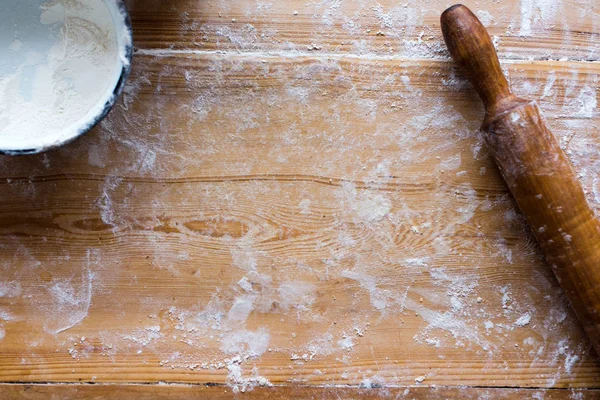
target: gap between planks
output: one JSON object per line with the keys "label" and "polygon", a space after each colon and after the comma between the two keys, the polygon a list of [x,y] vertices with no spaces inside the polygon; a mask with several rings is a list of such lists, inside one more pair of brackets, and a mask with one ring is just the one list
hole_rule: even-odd
{"label": "gap between planks", "polygon": [[[328,390],[332,389],[369,390],[404,389],[437,390],[460,389],[499,389],[537,391],[570,392],[574,390],[580,392],[596,392],[600,394],[600,389],[583,387],[579,388],[559,387],[529,386],[491,385],[490,386],[480,385],[459,385],[455,386],[447,385],[401,385],[387,384],[384,386],[375,385],[369,388],[361,385],[323,384],[308,385],[307,384],[271,384],[267,386],[256,386],[253,390],[268,389],[286,389],[290,388],[305,389],[317,389]],[[211,382],[190,382],[168,381],[124,382],[63,381],[4,381],[0,383],[0,392],[3,386],[35,386],[39,387],[52,386],[120,387],[142,387],[146,386],[167,387],[201,387],[231,389],[231,386],[225,383]]]}
{"label": "gap between planks", "polygon": [[[485,387],[477,386],[422,386],[374,387],[370,388],[340,385],[340,386],[275,385],[267,387],[258,387],[240,394],[247,399],[263,399],[314,398],[318,396],[322,398],[356,399],[403,398],[408,397],[424,399],[475,399],[486,398],[519,399],[526,398],[563,399],[571,398],[586,399],[596,399],[600,391],[592,389],[546,388],[519,388],[496,386]],[[33,384],[0,384],[0,393],[12,398],[25,396],[30,399],[44,399],[51,393],[53,397],[57,394],[64,399],[79,399],[83,396],[87,397],[92,395],[98,399],[114,398],[116,392],[121,399],[147,399],[154,398],[183,399],[202,394],[217,399],[238,398],[225,385],[163,383],[133,384],[71,383]]]}

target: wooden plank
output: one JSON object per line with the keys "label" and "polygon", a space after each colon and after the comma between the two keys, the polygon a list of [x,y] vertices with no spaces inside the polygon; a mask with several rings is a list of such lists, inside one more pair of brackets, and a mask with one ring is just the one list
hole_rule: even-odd
{"label": "wooden plank", "polygon": [[[395,386],[422,385],[598,388],[600,365],[512,203],[476,132],[483,113],[477,98],[446,62],[373,60],[352,57],[304,58],[182,54],[165,58],[138,54],[125,96],[106,122],[77,142],[45,155],[0,159],[0,270],[0,327],[0,380],[7,382],[213,382],[237,391],[268,384]],[[599,207],[597,170],[600,144],[595,99],[600,65],[591,63],[538,62],[505,64],[517,92],[540,98],[552,127],[568,151],[595,207]]]}
{"label": "wooden plank", "polygon": [[[447,57],[439,26],[439,15],[453,2],[408,0],[400,3],[390,0],[366,0],[347,2],[331,0],[317,1],[307,0],[271,1],[208,1],[182,0],[175,2],[156,0],[130,0],[128,4],[131,10],[137,46],[143,48],[210,50],[231,50],[247,52],[268,51],[299,53],[373,54],[406,58],[432,58]],[[463,3],[475,10],[496,40],[502,58],[556,60],[566,57],[572,60],[597,60],[600,50],[598,38],[600,26],[597,21],[600,4],[592,0],[557,0],[553,1],[513,0],[498,2],[481,2],[469,0]]]}
{"label": "wooden plank", "polygon": [[[567,390],[492,388],[481,388],[417,387],[393,388],[360,388],[338,387],[326,388],[295,386],[256,388],[237,396],[246,399],[283,399],[296,398],[327,399],[331,398],[363,400],[385,398],[420,399],[479,399],[486,398],[516,400],[527,398],[539,398],[547,400],[562,399],[597,399],[600,395],[599,391],[571,389]],[[88,398],[99,400],[118,398],[125,400],[132,399],[141,400],[158,398],[171,400],[178,399],[187,399],[200,396],[213,399],[226,399],[234,397],[229,389],[217,386],[161,385],[76,385],[0,385],[0,395],[5,399],[25,399],[29,400],[46,399],[50,396],[64,400]]]}

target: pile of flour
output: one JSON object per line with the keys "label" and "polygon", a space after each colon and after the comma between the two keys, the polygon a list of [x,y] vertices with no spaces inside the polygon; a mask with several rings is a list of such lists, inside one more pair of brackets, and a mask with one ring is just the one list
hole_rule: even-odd
{"label": "pile of flour", "polygon": [[[85,123],[101,112],[115,85],[122,67],[120,60],[116,32],[110,11],[103,0],[54,0],[35,7],[39,12],[40,35],[34,38],[28,35],[27,41],[20,38],[26,28],[15,26],[15,36],[8,49],[0,49],[0,53],[21,60],[6,73],[0,75],[0,149],[23,149],[44,147],[74,137]],[[48,51],[39,51],[39,43],[50,41]]]}

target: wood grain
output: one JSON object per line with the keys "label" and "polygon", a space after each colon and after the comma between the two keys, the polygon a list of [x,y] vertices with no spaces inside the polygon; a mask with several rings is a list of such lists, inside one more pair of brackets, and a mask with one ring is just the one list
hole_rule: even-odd
{"label": "wood grain", "polygon": [[[166,2],[159,0],[129,0],[137,47],[146,48],[236,51],[241,52],[272,51],[289,53],[324,53],[389,56],[402,58],[438,58],[447,56],[439,25],[439,16],[452,2],[438,0],[426,2],[415,0],[400,3],[389,0],[365,0],[352,2],[291,0],[278,2],[245,0],[233,2],[181,0],[174,2]],[[482,2],[468,0],[463,3],[479,14],[498,45],[501,59],[519,59],[556,60],[566,57],[574,61],[598,60],[600,49],[598,42],[600,28],[596,16],[600,11],[600,5],[592,0],[566,0],[551,2],[520,1]]]}
{"label": "wood grain", "polygon": [[[544,390],[539,388],[598,388],[600,365],[484,148],[477,130],[484,112],[472,90],[447,59],[394,58],[360,54],[353,48],[345,53],[315,42],[323,49],[300,54],[261,44],[247,51],[226,43],[195,49],[188,45],[201,26],[179,34],[184,10],[191,24],[206,17],[205,6],[216,19],[221,6],[242,10],[258,3],[131,1],[138,49],[133,74],[121,101],[101,125],[71,145],[43,155],[16,158],[0,157],[0,348],[0,381],[49,383],[177,383],[219,384],[215,391],[261,390],[260,383],[278,385],[270,395],[284,398],[299,385],[307,386],[306,397],[325,397],[348,390],[348,397],[361,396],[359,389],[309,389],[322,385],[389,387],[392,394],[404,394],[404,386],[451,386],[443,396],[477,397],[487,393],[514,398],[539,391],[548,398],[595,395],[596,391]],[[571,159],[594,208],[600,207],[600,148],[599,115],[591,100],[595,99],[600,65],[586,61],[505,61],[503,65],[517,94],[539,98],[549,123]],[[32,386],[2,386],[14,394],[72,393],[90,389],[89,395],[106,396],[131,386]],[[154,385],[133,386],[132,396],[179,393]],[[294,33],[293,23],[283,24],[302,43],[309,43],[317,22]],[[332,27],[332,41],[341,33]]]}
{"label": "wood grain", "polygon": [[[105,123],[76,143],[45,155],[2,159],[1,246],[4,252],[2,309],[7,311],[0,372],[2,381],[154,382],[159,381],[226,383],[234,387],[252,386],[254,373],[274,383],[303,382],[314,384],[412,384],[420,377],[435,385],[597,387],[598,366],[579,326],[508,196],[475,131],[483,111],[446,62],[403,63],[349,59],[330,60],[181,55],[169,57],[138,56],[127,95]],[[543,63],[557,78],[551,93],[555,111],[576,107],[564,93],[581,91],[598,76],[596,64]],[[568,135],[562,123],[591,125],[584,135],[570,139],[571,156],[581,172],[594,165],[598,153],[587,147],[599,134],[585,118],[551,121],[560,137]],[[538,64],[508,64],[511,78],[541,92],[548,84]],[[252,296],[252,309],[245,314],[230,311],[246,296]],[[578,70],[576,81],[559,71],[567,66]],[[242,380],[231,375],[232,366],[241,368]],[[524,315],[531,315],[529,324],[514,325]],[[267,349],[253,346],[268,335]],[[250,294],[238,282],[246,277]],[[588,185],[593,187],[595,176],[587,175]],[[410,90],[400,77],[409,76]]]}

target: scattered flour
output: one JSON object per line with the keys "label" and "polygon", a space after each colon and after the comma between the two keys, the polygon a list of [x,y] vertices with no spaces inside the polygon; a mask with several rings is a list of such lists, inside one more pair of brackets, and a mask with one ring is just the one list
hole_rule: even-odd
{"label": "scattered flour", "polygon": [[510,296],[512,294],[511,290],[510,285],[508,285],[501,288],[500,287],[500,291],[502,295],[502,305],[503,309],[508,309],[508,306],[509,308],[512,301],[512,300]]}
{"label": "scattered flour", "polygon": [[[340,201],[332,224],[326,228],[334,232],[334,245],[344,248],[340,251],[319,240],[311,241],[310,232],[290,245],[289,251],[283,252],[276,241],[262,240],[262,235],[272,234],[271,222],[259,223],[243,238],[211,238],[211,244],[224,239],[231,254],[231,263],[218,278],[201,276],[217,287],[209,304],[175,307],[170,298],[161,298],[159,294],[147,303],[153,310],[158,303],[166,317],[160,321],[151,322],[147,328],[118,333],[121,342],[114,346],[149,347],[148,352],[174,341],[182,343],[183,350],[167,354],[157,353],[164,367],[185,369],[185,374],[198,368],[227,373],[227,384],[235,391],[245,392],[257,386],[271,386],[270,382],[253,368],[250,361],[271,363],[271,352],[290,355],[290,380],[304,379],[306,375],[293,367],[317,360],[322,363],[337,362],[352,365],[352,357],[363,360],[364,342],[383,346],[363,329],[365,321],[376,321],[377,329],[397,329],[407,317],[416,319],[409,327],[419,324],[420,330],[414,340],[438,349],[448,345],[465,348],[475,358],[484,351],[484,369],[493,368],[498,352],[487,352],[498,340],[491,335],[506,334],[516,326],[523,326],[518,332],[525,334],[531,329],[531,314],[517,307],[510,316],[495,315],[502,310],[493,310],[498,304],[491,293],[485,293],[486,300],[476,301],[480,260],[467,254],[469,247],[490,258],[503,244],[502,255],[510,264],[514,256],[504,241],[488,250],[470,237],[471,231],[466,229],[457,236],[456,230],[444,230],[434,224],[450,219],[465,224],[473,221],[476,210],[502,217],[503,213],[497,209],[499,201],[485,199],[490,208],[478,207],[481,187],[443,182],[444,192],[436,193],[442,197],[433,207],[426,203],[422,208],[435,208],[435,212],[428,214],[396,192],[378,190],[382,182],[394,184],[399,170],[412,180],[410,169],[422,158],[428,159],[425,153],[399,166],[396,159],[383,160],[378,157],[370,164],[363,162],[370,175],[349,177],[354,181],[346,180],[334,191]],[[439,128],[444,135],[457,135],[443,142],[444,147],[431,152],[443,154],[439,161],[430,160],[436,170],[446,171],[468,170],[473,162],[467,145],[477,140],[469,135],[469,128],[458,112],[442,112],[446,108],[437,110],[424,118],[419,112],[406,129],[419,133],[413,136],[407,131],[396,137],[382,129],[380,135],[391,137],[390,146],[407,139],[402,145],[408,149],[420,136],[426,138],[433,134],[425,129]],[[116,227],[121,224],[128,209],[117,201],[126,185],[112,172],[99,186],[100,197],[96,205],[104,223]],[[271,189],[276,199],[290,203],[305,221],[322,210],[307,198],[314,198],[312,186],[295,196],[285,197],[284,184],[269,185],[262,182],[244,183],[244,192],[255,194]],[[338,310],[317,310],[323,296],[330,297],[334,294],[320,292],[322,285],[345,280],[339,278],[347,278],[356,282],[342,282],[353,289],[342,292],[357,306],[345,315],[332,318]],[[204,219],[203,211],[197,211],[209,197],[202,197],[203,183],[199,183],[187,193],[181,188],[177,189],[177,200],[194,210],[194,216]],[[250,68],[241,60],[224,57],[210,64],[209,68],[221,85],[227,79],[226,70]],[[197,259],[193,247],[182,236],[179,246],[163,249],[165,263],[172,259],[183,261]],[[389,377],[390,367],[378,364],[379,371],[365,371],[366,377],[346,371],[341,377],[371,388],[378,386],[377,372]],[[383,30],[403,22],[398,17],[406,14],[401,6],[373,9]],[[205,126],[220,115],[209,117],[207,112],[217,113],[224,96],[216,95],[208,101],[194,104]],[[136,158],[139,169],[130,169],[131,174],[150,170],[167,153],[157,145],[157,152],[139,152],[144,158]],[[231,191],[223,196],[218,210],[210,213],[237,213],[246,200],[238,193]],[[168,203],[158,194],[153,193],[147,197],[155,202],[148,219],[156,219],[156,225],[146,224],[160,228],[165,227],[164,210]],[[331,24],[337,23],[346,4],[341,1],[327,1],[307,6],[338,11],[327,14]],[[302,107],[308,107],[316,96],[313,90],[300,88],[286,94],[295,98]],[[570,372],[583,352],[565,350],[560,356],[560,365]],[[421,83],[416,77],[412,81],[401,71],[389,84],[396,84],[405,92]],[[567,314],[558,314],[546,326],[540,327],[545,341],[551,342],[553,322],[566,320]],[[370,100],[361,104],[380,117],[386,99]],[[318,252],[321,264],[315,263],[308,265],[301,257],[308,243],[310,251]],[[446,190],[451,190],[461,201],[460,208],[453,208],[445,214],[448,201]],[[87,156],[91,164],[106,169],[103,150]],[[297,69],[298,76],[310,70],[302,79],[307,79],[324,66],[318,63]],[[502,288],[502,303],[505,308],[513,307],[512,287]],[[236,173],[257,168],[250,156],[246,163],[230,166]],[[314,133],[301,131],[291,144],[307,145],[302,140],[315,140]],[[75,298],[82,298],[75,282],[58,285],[62,292],[68,292],[71,286]],[[250,129],[260,129],[256,112],[246,112]],[[410,366],[403,366],[397,370],[410,380],[423,372],[410,371]],[[0,290],[8,298],[19,291],[8,282]],[[358,85],[340,73],[337,77],[340,91],[347,84]],[[281,331],[262,327],[266,318],[283,327]],[[163,124],[150,119],[139,126],[166,129]],[[265,94],[270,105],[279,105],[276,91]],[[403,279],[412,280],[405,285],[414,285],[411,293],[397,282]],[[144,198],[134,191],[127,196],[132,203]],[[204,131],[207,147],[213,146],[216,139]],[[464,182],[469,175],[451,173],[450,181],[459,178]],[[179,262],[178,274],[190,267],[191,262]],[[428,245],[431,252],[418,253],[412,249]],[[465,90],[463,83],[449,82],[455,90]],[[515,299],[520,299],[520,283],[514,283]],[[460,151],[456,144],[457,139],[466,143],[466,151]],[[169,246],[165,236],[156,235],[157,242]],[[184,159],[186,145],[181,147],[177,163]],[[331,63],[332,70],[343,70],[343,63]],[[184,75],[182,70],[182,74],[191,86],[194,80],[193,74]],[[248,37],[261,33],[246,26]],[[328,140],[332,140],[336,132],[321,133]],[[377,180],[362,187],[361,178]],[[327,167],[317,166],[310,173],[322,172]],[[554,91],[550,79],[547,83],[549,96]],[[450,134],[442,125],[452,121]],[[226,142],[240,146],[232,135]],[[184,245],[190,256],[180,257]],[[373,361],[381,363],[381,356],[373,354]],[[421,384],[427,376],[418,376],[415,381]],[[135,101],[133,92],[125,107]],[[320,312],[326,317],[314,324]],[[413,15],[410,20],[418,23],[420,16]],[[395,97],[408,96],[412,93],[400,92]],[[138,151],[128,147],[121,147],[137,155]],[[132,106],[127,118],[136,116]],[[433,226],[424,224],[422,220],[433,220]],[[361,141],[343,146],[362,146]],[[123,126],[137,126],[129,120]],[[353,104],[348,99],[343,98],[345,105]],[[448,266],[449,260],[461,263]],[[399,129],[397,124],[392,124],[392,131]],[[352,29],[350,20],[344,29]],[[229,185],[225,182],[210,187],[223,186]],[[162,70],[157,66],[162,73],[170,72],[166,67]],[[275,223],[282,216],[274,214]],[[171,196],[176,192],[163,189]],[[197,152],[201,146],[190,146]],[[212,246],[201,251],[212,252]],[[110,333],[103,341],[110,342]],[[184,135],[172,135],[171,140]],[[152,314],[152,320],[162,318]],[[525,338],[524,344],[534,342]],[[370,235],[367,247],[365,236]],[[340,160],[333,160],[337,168]],[[210,149],[218,154],[219,148]],[[336,292],[338,304],[341,296]],[[150,59],[158,65],[157,58]],[[135,189],[142,190],[143,183]],[[294,182],[298,188],[303,184]],[[502,317],[509,323],[503,324]]]}
{"label": "scattered flour", "polygon": [[125,339],[134,342],[144,347],[148,346],[152,342],[157,340],[163,337],[160,326],[152,326],[142,329],[137,329],[130,334],[125,334],[121,336]]}
{"label": "scattered flour", "polygon": [[564,369],[567,374],[571,374],[574,366],[579,362],[581,357],[574,352],[570,350],[569,346],[566,340],[561,340],[558,344],[557,348],[554,353],[554,360],[555,362],[559,360],[559,358],[564,357]]}
{"label": "scattered flour", "polygon": [[352,337],[350,336],[345,336],[345,337],[338,341],[338,346],[343,350],[349,350],[353,348],[355,344],[355,343]]}
{"label": "scattered flour", "polygon": [[268,387],[273,386],[269,380],[262,376],[258,375],[258,369],[254,368],[250,377],[244,377],[242,365],[242,357],[234,357],[234,358],[226,362],[228,372],[227,379],[227,383],[232,389],[234,393],[242,392],[242,393],[253,390],[256,386],[263,387]]}

